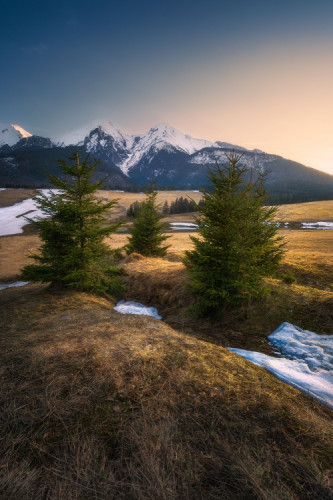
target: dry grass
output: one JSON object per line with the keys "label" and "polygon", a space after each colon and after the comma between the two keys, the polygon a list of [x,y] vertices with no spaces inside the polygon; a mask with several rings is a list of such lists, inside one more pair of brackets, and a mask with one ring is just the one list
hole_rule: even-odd
{"label": "dry grass", "polygon": [[248,304],[236,310],[225,309],[220,320],[216,321],[193,319],[188,315],[187,310],[192,300],[186,289],[187,275],[183,264],[179,261],[172,261],[165,259],[156,259],[136,258],[123,261],[123,266],[126,272],[125,278],[127,289],[126,297],[147,304],[157,307],[167,323],[178,330],[213,342],[223,346],[230,346],[270,353],[272,352],[271,347],[267,342],[267,336],[283,322],[288,321],[296,324],[302,328],[307,329],[320,333],[331,333],[333,321],[333,292],[302,284],[286,284],[280,279],[266,279],[267,295],[260,300]]}
{"label": "dry grass", "polygon": [[313,231],[281,231],[280,233],[284,236],[286,243],[286,253],[282,263],[282,268],[291,271],[295,276],[298,283],[325,290],[333,290],[333,231],[321,231],[315,230]]}
{"label": "dry grass", "polygon": [[7,189],[3,191],[0,191],[0,208],[3,207],[7,207],[19,202],[23,201],[36,195],[36,190],[32,189]]}
{"label": "dry grass", "polygon": [[328,201],[321,201],[293,204],[281,205],[278,209],[277,220],[283,221],[296,222],[328,221],[333,221],[333,199]]}
{"label": "dry grass", "polygon": [[[322,201],[294,204],[281,205],[278,209],[277,220],[293,222],[308,222],[321,220],[328,221],[333,221],[333,200]],[[116,192],[105,190],[99,190],[96,197],[107,200],[117,199],[118,201],[113,213],[114,218],[126,217],[126,212],[130,205],[136,201],[142,201],[145,196],[143,193],[128,193]],[[9,189],[4,191],[0,191],[0,207],[8,206],[28,198],[35,195],[36,191],[32,189]],[[162,205],[167,201],[169,205],[177,198],[182,196],[186,198],[192,199],[198,203],[203,194],[191,191],[159,191],[157,198],[157,202]],[[187,220],[188,217],[192,218],[193,214],[185,214],[185,219],[183,215],[180,216],[179,220]]]}
{"label": "dry grass", "polygon": [[[157,306],[164,317],[163,323],[148,317],[124,316],[114,312],[112,301],[86,294],[56,291],[35,285],[0,292],[0,418],[2,432],[0,438],[0,497],[6,500],[101,499],[268,499],[333,499],[332,449],[332,412],[259,368],[223,349],[226,345],[271,352],[265,337],[283,321],[291,321],[304,328],[328,334],[333,321],[333,293],[330,288],[332,273],[331,259],[333,236],[332,231],[282,231],[288,241],[281,272],[292,271],[297,282],[289,286],[278,277],[267,280],[270,293],[260,303],[250,304],[236,312],[226,310],[221,322],[195,321],[185,314],[190,300],[186,290],[186,273],[180,257],[192,245],[188,233],[175,233],[169,240],[171,246],[167,259],[149,259],[136,255],[122,258],[128,298]],[[16,279],[18,271],[28,260],[25,254],[38,246],[38,237],[27,229],[23,235],[0,238],[0,281]],[[118,234],[108,242],[114,249],[126,244],[128,235]],[[139,195],[129,195],[117,215]],[[174,216],[176,220],[191,220],[192,214]],[[123,193],[109,193],[113,197]]]}
{"label": "dry grass", "polygon": [[31,285],[23,289],[5,290],[0,296],[2,326],[0,338],[1,378],[0,390],[1,410],[0,494],[2,499],[145,499],[306,499],[328,499],[332,497],[332,438],[331,411],[244,360],[218,346],[204,342],[174,330],[164,323],[148,317],[125,316],[115,313],[110,301],[85,294],[49,291],[42,287]]}
{"label": "dry grass", "polygon": [[[333,200],[322,201],[294,204],[281,205],[278,209],[276,219],[280,221],[297,222],[307,222],[323,220],[324,221],[333,221]],[[125,216],[130,204],[136,201],[142,201],[144,198],[144,194],[136,193],[121,193],[106,191],[98,191],[98,197],[108,200],[113,199],[118,199],[118,205],[114,212],[119,216]],[[199,202],[203,194],[191,191],[162,191],[158,193],[157,202],[163,205],[166,200],[169,205],[177,198],[182,196],[192,199],[197,202]],[[186,219],[181,214],[179,220],[187,220],[188,217],[193,218],[193,214],[186,214]]]}
{"label": "dry grass", "polygon": [[12,236],[0,237],[0,281],[5,282],[15,280],[19,274],[21,268],[32,261],[27,256],[37,250],[40,241],[37,235],[24,236],[20,235],[14,235]]}

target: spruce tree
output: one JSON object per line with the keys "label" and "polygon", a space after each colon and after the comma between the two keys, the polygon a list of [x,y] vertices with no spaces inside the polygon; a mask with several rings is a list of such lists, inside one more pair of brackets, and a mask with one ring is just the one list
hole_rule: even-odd
{"label": "spruce tree", "polygon": [[138,201],[133,202],[135,203],[130,204],[130,206],[128,210],[127,211],[127,216],[135,218],[137,216],[140,209],[141,203]]}
{"label": "spruce tree", "polygon": [[255,297],[260,296],[263,292],[262,278],[274,272],[283,254],[283,243],[277,235],[277,227],[273,220],[277,208],[264,206],[266,195],[264,187],[264,175],[259,173],[255,181],[244,182],[246,167],[240,164],[240,157],[233,153],[227,157],[228,162],[223,168],[217,164],[215,169],[209,170],[209,175],[213,188],[211,193],[203,191],[203,202],[199,206],[199,216],[196,220],[200,237],[191,237],[195,249],[185,252],[184,263],[188,269],[190,291],[197,301],[191,311],[198,316],[218,316],[225,305],[236,305]]}
{"label": "spruce tree", "polygon": [[117,231],[122,223],[110,225],[106,221],[105,215],[114,207],[116,200],[106,202],[95,199],[94,195],[102,186],[102,182],[92,182],[92,177],[98,162],[90,164],[87,160],[81,161],[77,152],[72,156],[68,158],[69,162],[59,159],[58,164],[63,174],[62,179],[50,174],[49,179],[52,185],[59,191],[49,192],[48,196],[42,193],[34,198],[38,208],[42,210],[44,217],[36,220],[27,219],[38,229],[42,244],[39,252],[32,255],[36,263],[25,266],[22,271],[22,278],[35,282],[49,282],[79,290],[110,293],[116,296],[121,294],[122,286],[118,268],[114,264],[114,252],[104,243],[104,239]]}
{"label": "spruce tree", "polygon": [[163,206],[162,210],[162,214],[164,215],[168,215],[170,211],[169,205],[167,200],[166,200]]}
{"label": "spruce tree", "polygon": [[153,256],[160,257],[165,255],[170,245],[163,246],[163,242],[170,237],[162,233],[166,227],[165,223],[161,222],[162,217],[158,212],[158,206],[156,202],[157,192],[155,191],[151,191],[146,194],[146,198],[141,204],[140,209],[130,231],[130,237],[126,249],[128,254],[135,252],[151,257]]}

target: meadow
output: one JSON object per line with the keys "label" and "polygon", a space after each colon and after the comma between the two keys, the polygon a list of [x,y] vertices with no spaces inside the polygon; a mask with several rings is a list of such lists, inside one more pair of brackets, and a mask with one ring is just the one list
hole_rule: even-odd
{"label": "meadow", "polygon": [[[286,253],[277,275],[266,280],[268,294],[259,302],[249,303],[235,311],[226,309],[220,321],[195,320],[186,314],[190,299],[186,287],[186,273],[180,257],[192,246],[188,233],[174,233],[169,240],[171,246],[165,259],[156,259],[122,253],[120,260],[127,289],[125,298],[156,306],[163,317],[163,322],[147,317],[119,315],[113,309],[115,303],[111,298],[54,289],[37,284],[0,291],[1,324],[0,329],[0,382],[1,418],[0,487],[1,499],[74,499],[103,498],[174,499],[333,499],[333,447],[332,411],[224,348],[230,346],[272,353],[266,338],[283,320],[320,333],[333,333],[333,268],[332,263],[333,231],[299,230],[280,230],[286,241]],[[17,280],[19,269],[29,260],[27,254],[38,247],[38,236],[27,226],[22,234],[0,238],[0,282]],[[333,220],[333,201],[303,206],[308,220]],[[102,198],[120,198],[114,217],[121,217],[131,203],[139,198],[137,194],[100,192]],[[301,205],[288,205],[278,209],[290,220],[301,220]],[[118,234],[108,241],[114,249],[126,244],[128,234]],[[159,192],[160,203],[184,194]],[[193,221],[193,214],[179,214],[167,220]]]}

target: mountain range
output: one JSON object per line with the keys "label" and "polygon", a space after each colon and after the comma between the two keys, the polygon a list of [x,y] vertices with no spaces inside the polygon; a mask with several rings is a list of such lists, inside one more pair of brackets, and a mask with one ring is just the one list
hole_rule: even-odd
{"label": "mountain range", "polygon": [[257,149],[250,150],[243,147],[220,141],[214,142],[193,138],[164,123],[157,125],[144,134],[138,135],[130,135],[123,132],[107,121],[96,121],[89,125],[56,138],[50,138],[31,134],[18,125],[0,125],[0,187],[48,187],[47,173],[59,174],[56,160],[68,157],[77,149],[81,155],[89,154],[91,159],[99,159],[100,163],[96,172],[96,178],[104,180],[107,188],[136,190],[146,186],[153,175],[158,189],[172,188],[183,189],[197,189],[208,185],[207,166],[225,162],[227,155],[234,151],[242,156],[241,162],[254,172],[259,170],[268,172],[266,186],[272,201],[277,203],[333,198],[333,176],[277,155],[269,154]]}

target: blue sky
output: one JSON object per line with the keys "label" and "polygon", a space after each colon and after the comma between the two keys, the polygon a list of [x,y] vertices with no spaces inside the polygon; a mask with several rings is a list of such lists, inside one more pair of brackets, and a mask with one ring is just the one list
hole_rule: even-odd
{"label": "blue sky", "polygon": [[297,160],[314,167],[333,171],[333,157],[331,116],[333,112],[333,2],[324,0],[254,1],[192,0],[160,2],[144,1],[34,1],[30,2],[1,0],[0,39],[1,71],[0,88],[0,122],[18,123],[32,133],[55,136],[100,118],[110,120],[128,133],[142,133],[158,122],[167,122],[186,133],[205,139],[228,141],[249,147],[256,147]]}

